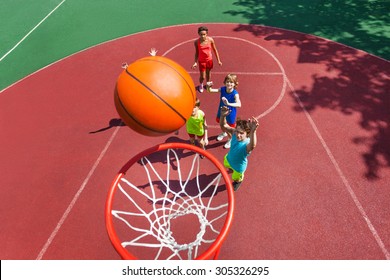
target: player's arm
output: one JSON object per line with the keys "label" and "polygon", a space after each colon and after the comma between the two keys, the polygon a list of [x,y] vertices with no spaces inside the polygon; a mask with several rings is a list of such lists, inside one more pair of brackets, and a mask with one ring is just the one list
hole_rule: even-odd
{"label": "player's arm", "polygon": [[248,154],[256,147],[257,143],[257,136],[256,132],[259,125],[258,120],[254,117],[252,117],[249,121],[249,126],[251,130],[249,134],[250,141],[248,145],[247,146],[247,152]]}
{"label": "player's arm", "polygon": [[214,87],[213,89],[213,83],[211,82],[207,82],[206,85],[206,90],[211,93],[216,93],[220,92],[220,88],[215,89]]}
{"label": "player's arm", "polygon": [[217,93],[221,91],[219,90],[221,89],[217,88],[218,89],[212,88],[212,85],[206,85],[207,91],[211,93]]}
{"label": "player's arm", "polygon": [[233,133],[235,129],[228,125],[226,119],[226,117],[230,112],[229,108],[225,106],[224,105],[221,109],[220,120],[220,126],[222,131],[225,131],[229,133],[229,134],[233,134]]}
{"label": "player's arm", "polygon": [[205,114],[203,115],[204,119],[203,127],[204,129],[204,138],[205,144],[207,147],[208,143],[208,127]]}
{"label": "player's arm", "polygon": [[209,37],[212,49],[215,55],[219,65],[220,65],[221,67],[222,63],[220,59],[219,55],[215,42],[213,38]]}
{"label": "player's arm", "polygon": [[198,49],[197,40],[195,40],[194,43],[195,51],[194,64],[192,65],[192,69],[196,68],[198,62],[198,58],[199,54]]}
{"label": "player's arm", "polygon": [[241,102],[239,96],[239,94],[236,94],[235,97],[235,102],[233,103],[228,102],[228,101],[224,96],[222,99],[223,103],[227,106],[235,107],[240,108],[241,106]]}

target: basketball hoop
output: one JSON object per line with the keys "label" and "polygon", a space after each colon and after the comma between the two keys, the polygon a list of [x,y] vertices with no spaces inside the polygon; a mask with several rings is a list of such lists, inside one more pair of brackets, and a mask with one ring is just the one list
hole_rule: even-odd
{"label": "basketball hoop", "polygon": [[[226,237],[232,222],[234,206],[234,193],[230,179],[223,165],[210,153],[198,147],[182,143],[165,143],[150,148],[136,155],[123,166],[112,183],[107,199],[105,210],[106,225],[109,237],[114,247],[123,259],[195,259],[199,260],[217,258],[221,247]],[[205,156],[202,160],[200,155]]]}

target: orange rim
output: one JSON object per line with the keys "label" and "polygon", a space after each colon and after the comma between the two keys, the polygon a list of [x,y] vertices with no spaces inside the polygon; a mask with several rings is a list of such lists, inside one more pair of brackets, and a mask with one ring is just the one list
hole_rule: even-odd
{"label": "orange rim", "polygon": [[216,239],[205,252],[198,256],[195,260],[202,260],[214,258],[215,260],[218,255],[219,250],[227,236],[233,219],[234,205],[234,193],[231,181],[225,168],[212,154],[196,146],[184,143],[163,143],[145,150],[139,153],[132,158],[122,167],[113,181],[109,190],[105,207],[105,214],[106,228],[111,242],[116,250],[123,259],[134,260],[139,259],[121,245],[121,242],[116,232],[113,221],[113,217],[111,213],[112,209],[113,199],[118,188],[117,187],[120,180],[124,176],[131,166],[143,157],[152,153],[176,148],[177,149],[185,149],[193,151],[206,157],[219,169],[226,184],[226,188],[228,196],[228,208],[225,221],[220,233]]}

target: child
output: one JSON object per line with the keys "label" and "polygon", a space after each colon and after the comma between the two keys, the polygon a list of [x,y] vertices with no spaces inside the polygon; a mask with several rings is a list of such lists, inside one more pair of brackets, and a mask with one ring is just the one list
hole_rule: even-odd
{"label": "child", "polygon": [[247,167],[248,161],[247,157],[249,156],[252,150],[256,147],[257,141],[256,131],[259,125],[257,119],[253,117],[247,120],[237,120],[236,128],[233,128],[227,124],[226,117],[229,113],[229,108],[225,105],[221,110],[221,117],[220,124],[221,128],[225,130],[232,135],[231,146],[229,152],[225,155],[224,160],[224,166],[232,170],[233,172],[232,176],[233,184],[234,191],[237,191],[241,184],[244,178],[244,173]]}
{"label": "child", "polygon": [[[204,149],[208,144],[208,139],[207,124],[205,116],[205,113],[201,110],[200,109],[200,100],[196,99],[195,105],[193,109],[192,114],[188,120],[187,119],[186,126],[187,132],[190,138],[190,143],[195,146],[195,141],[197,137],[201,148]],[[203,158],[203,156],[200,157]]]}
{"label": "child", "polygon": [[[241,107],[241,103],[239,95],[236,89],[238,85],[238,80],[236,75],[232,74],[228,74],[223,81],[225,86],[218,89],[213,89],[211,84],[208,84],[207,90],[212,93],[220,92],[221,93],[220,97],[220,101],[219,105],[216,119],[219,124],[220,120],[221,108],[227,105],[230,112],[226,118],[228,123],[230,127],[234,128],[236,126],[236,122],[237,108]],[[223,129],[221,134],[217,136],[217,141],[221,141],[224,137],[228,136],[228,140],[223,147],[229,150],[231,141],[231,135],[227,133],[227,131]]]}
{"label": "child", "polygon": [[200,75],[199,80],[200,84],[198,88],[199,92],[203,92],[204,86],[204,79],[206,82],[210,82],[211,76],[210,72],[213,67],[212,51],[213,51],[220,66],[222,65],[215,43],[214,39],[208,36],[208,28],[203,26],[198,28],[198,34],[200,38],[194,41],[195,51],[195,61],[193,65],[192,64],[192,69],[195,69],[198,65]]}

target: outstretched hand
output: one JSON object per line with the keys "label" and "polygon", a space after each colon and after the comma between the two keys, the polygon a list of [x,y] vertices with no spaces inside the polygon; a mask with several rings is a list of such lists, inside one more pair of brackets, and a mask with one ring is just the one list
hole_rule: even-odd
{"label": "outstretched hand", "polygon": [[226,106],[222,106],[221,109],[221,116],[226,116],[230,113],[230,109]]}
{"label": "outstretched hand", "polygon": [[154,49],[156,48],[151,48],[150,52],[148,53],[152,56],[156,56],[156,55],[158,51],[159,50]]}
{"label": "outstretched hand", "polygon": [[254,117],[253,117],[249,119],[248,122],[249,126],[251,130],[251,131],[255,131],[258,128],[259,124],[258,120]]}

